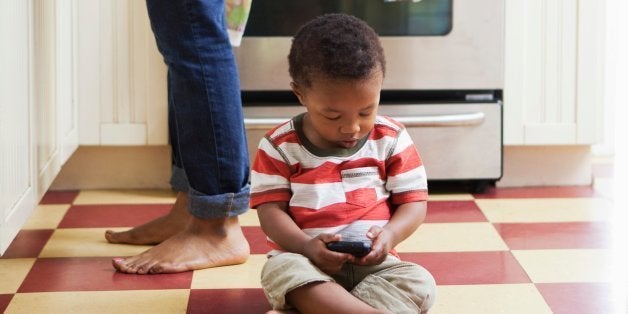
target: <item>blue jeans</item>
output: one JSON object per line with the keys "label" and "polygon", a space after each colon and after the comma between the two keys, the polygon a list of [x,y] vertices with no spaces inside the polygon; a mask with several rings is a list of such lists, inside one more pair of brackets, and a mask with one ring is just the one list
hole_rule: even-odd
{"label": "blue jeans", "polygon": [[191,214],[200,219],[224,218],[238,215],[247,211],[249,206],[249,160],[243,120],[238,73],[225,25],[225,0],[147,0],[148,13],[159,51],[163,56],[168,69],[168,102],[170,137],[173,153],[173,172],[171,183],[175,190],[189,192],[189,209]]}

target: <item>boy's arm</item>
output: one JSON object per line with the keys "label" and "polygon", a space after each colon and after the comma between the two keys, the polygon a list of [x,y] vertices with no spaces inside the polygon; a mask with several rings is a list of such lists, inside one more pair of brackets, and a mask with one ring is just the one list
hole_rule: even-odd
{"label": "boy's arm", "polygon": [[284,202],[269,202],[257,206],[257,211],[261,226],[265,234],[282,248],[287,251],[304,255],[303,250],[305,243],[312,238],[304,233],[296,224],[287,212],[288,203]]}
{"label": "boy's arm", "polygon": [[330,251],[326,247],[326,243],[340,240],[340,235],[322,234],[313,238],[301,230],[287,212],[287,202],[269,202],[257,206],[257,211],[261,226],[266,235],[282,248],[286,251],[303,255],[309,259],[320,269],[324,272],[330,274],[338,273],[345,262],[352,262],[356,259],[349,254]]}
{"label": "boy's arm", "polygon": [[426,217],[427,203],[425,200],[420,202],[413,202],[402,204],[395,209],[390,220],[382,229],[387,230],[392,234],[391,243],[393,248],[406,239],[416,231],[418,227],[422,224]]}
{"label": "boy's arm", "polygon": [[363,265],[372,265],[379,264],[384,261],[389,252],[400,243],[411,235],[424,221],[426,214],[426,201],[420,201],[401,204],[394,210],[391,218],[387,224],[382,227],[376,226],[371,227],[366,235],[373,241],[372,248],[369,254],[358,260],[357,263]]}

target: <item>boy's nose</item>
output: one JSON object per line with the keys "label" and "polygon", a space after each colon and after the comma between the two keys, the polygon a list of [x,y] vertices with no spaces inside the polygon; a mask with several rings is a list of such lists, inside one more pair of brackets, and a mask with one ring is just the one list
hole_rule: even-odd
{"label": "boy's nose", "polygon": [[355,134],[359,132],[360,130],[360,128],[359,123],[351,122],[352,123],[345,124],[340,128],[341,133],[346,134]]}

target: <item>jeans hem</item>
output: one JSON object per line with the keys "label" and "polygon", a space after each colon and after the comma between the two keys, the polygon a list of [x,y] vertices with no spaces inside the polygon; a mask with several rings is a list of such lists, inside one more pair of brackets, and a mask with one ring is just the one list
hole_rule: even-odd
{"label": "jeans hem", "polygon": [[207,195],[197,191],[192,188],[189,188],[189,210],[190,214],[197,218],[204,219],[216,219],[232,217],[246,213],[249,209],[250,193],[250,187],[248,184],[237,193],[227,193],[216,195]]}

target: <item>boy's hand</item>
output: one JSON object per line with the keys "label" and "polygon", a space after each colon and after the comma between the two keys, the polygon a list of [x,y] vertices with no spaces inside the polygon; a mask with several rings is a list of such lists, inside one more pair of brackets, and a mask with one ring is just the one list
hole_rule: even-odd
{"label": "boy's hand", "polygon": [[378,226],[372,226],[367,233],[367,237],[372,240],[371,251],[365,256],[355,261],[355,264],[360,265],[378,265],[382,263],[386,258],[388,254],[392,248],[393,244],[392,245],[393,236],[391,232]]}
{"label": "boy's hand", "polygon": [[335,252],[328,249],[327,250],[326,243],[340,241],[340,235],[321,234],[314,238],[313,238],[306,243],[304,247],[304,255],[310,259],[319,269],[328,274],[335,274],[339,272],[344,264],[348,262],[353,263],[356,259],[353,255],[345,253]]}

